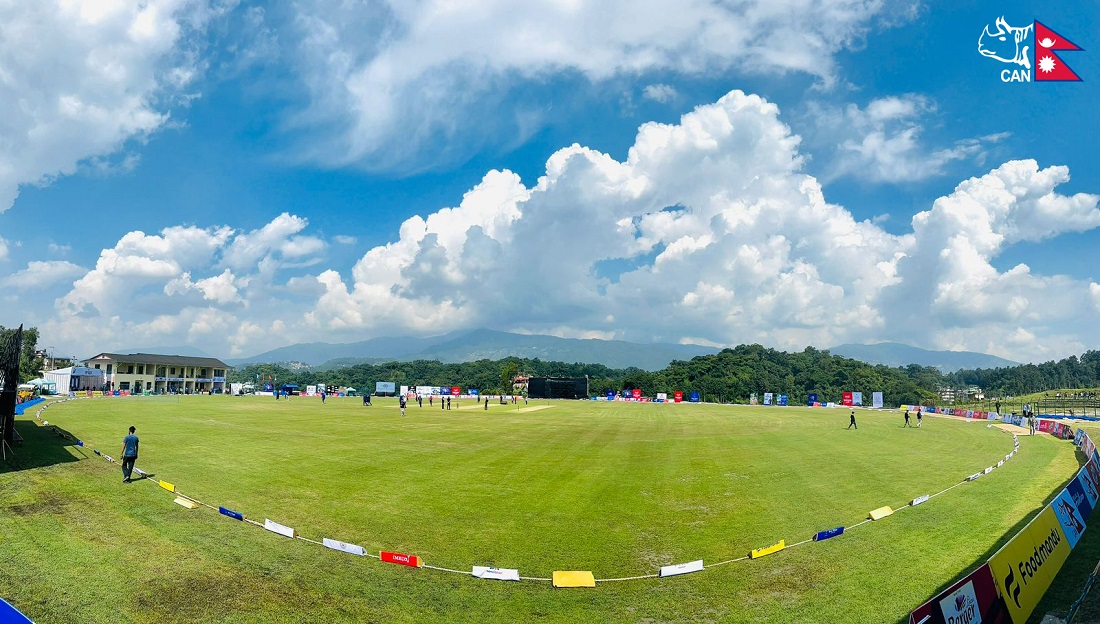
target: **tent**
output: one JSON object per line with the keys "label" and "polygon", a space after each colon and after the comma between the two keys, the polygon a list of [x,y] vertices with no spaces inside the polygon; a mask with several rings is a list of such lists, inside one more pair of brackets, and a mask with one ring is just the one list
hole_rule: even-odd
{"label": "tent", "polygon": [[41,394],[53,395],[57,394],[57,384],[53,381],[49,381],[43,378],[38,378],[29,381],[27,383],[36,387],[39,388]]}
{"label": "tent", "polygon": [[352,387],[347,387],[345,393],[346,391],[346,396],[352,397],[353,396],[357,396],[357,391],[356,389]]}

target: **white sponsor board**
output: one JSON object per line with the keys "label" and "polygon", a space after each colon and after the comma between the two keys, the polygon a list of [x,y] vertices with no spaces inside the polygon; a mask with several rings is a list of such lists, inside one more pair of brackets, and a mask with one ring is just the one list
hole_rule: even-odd
{"label": "white sponsor board", "polygon": [[269,519],[265,519],[264,529],[291,538],[297,537],[295,529],[280,524]]}
{"label": "white sponsor board", "polygon": [[477,578],[493,580],[516,581],[520,580],[518,569],[508,569],[486,566],[473,566],[471,575]]}
{"label": "white sponsor board", "polygon": [[992,472],[994,468],[995,467],[989,466],[984,470],[984,474],[988,474]]}
{"label": "white sponsor board", "polygon": [[666,577],[686,574],[703,570],[703,560],[699,560],[680,564],[660,567],[659,577]]}
{"label": "white sponsor board", "polygon": [[878,409],[882,409],[884,404],[883,397],[883,392],[873,392],[872,399],[872,407]]}
{"label": "white sponsor board", "polygon": [[981,624],[981,618],[977,607],[978,603],[972,581],[968,582],[957,590],[940,601],[940,607],[946,621],[953,623]]}
{"label": "white sponsor board", "polygon": [[656,397],[658,401],[667,401],[667,393],[657,393]]}
{"label": "white sponsor board", "polygon": [[931,497],[928,495],[923,495],[912,500],[911,505],[916,506],[928,501]]}
{"label": "white sponsor board", "polygon": [[323,538],[323,545],[328,548],[360,556],[365,556],[367,551],[361,546],[347,543],[340,541],[327,538]]}

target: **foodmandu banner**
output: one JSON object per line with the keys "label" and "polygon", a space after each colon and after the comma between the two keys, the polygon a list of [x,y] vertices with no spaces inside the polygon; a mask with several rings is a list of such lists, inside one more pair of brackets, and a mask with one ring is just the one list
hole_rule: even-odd
{"label": "foodmandu banner", "polygon": [[884,403],[883,400],[883,392],[873,392],[872,399],[872,407],[880,409],[883,408]]}
{"label": "foodmandu banner", "polygon": [[912,612],[909,620],[910,624],[954,624],[958,623],[1011,624],[1004,602],[997,592],[995,583],[988,564],[985,564],[928,601]]}
{"label": "foodmandu banner", "polygon": [[862,392],[852,392],[852,402],[854,406],[862,406],[863,404]]}
{"label": "foodmandu banner", "polygon": [[989,564],[998,588],[1012,617],[1012,622],[1025,622],[1031,614],[1069,555],[1070,547],[1053,509],[1048,505],[1041,513],[990,559]]}
{"label": "foodmandu banner", "polygon": [[853,392],[842,392],[842,399],[841,404],[849,407],[853,406]]}

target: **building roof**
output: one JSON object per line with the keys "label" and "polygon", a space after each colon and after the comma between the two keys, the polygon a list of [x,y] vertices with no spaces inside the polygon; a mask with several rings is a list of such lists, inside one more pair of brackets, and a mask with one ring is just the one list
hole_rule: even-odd
{"label": "building roof", "polygon": [[217,358],[137,353],[131,354],[101,353],[87,359],[87,361],[104,360],[110,360],[119,362],[179,366],[198,366],[215,368],[232,368]]}

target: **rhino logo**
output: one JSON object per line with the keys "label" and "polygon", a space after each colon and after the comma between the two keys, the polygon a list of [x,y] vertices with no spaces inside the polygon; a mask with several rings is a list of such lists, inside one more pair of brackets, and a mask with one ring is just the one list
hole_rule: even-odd
{"label": "rhino logo", "polygon": [[1031,69],[1031,64],[1029,51],[1030,46],[1022,45],[1030,36],[1033,24],[1023,27],[1014,27],[1007,25],[1003,16],[995,19],[996,31],[992,33],[987,25],[979,38],[978,50],[981,55],[1006,63],[1012,63],[1020,65],[1027,69]]}

